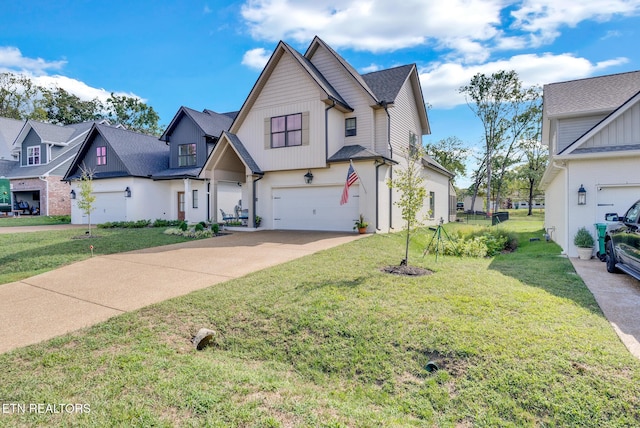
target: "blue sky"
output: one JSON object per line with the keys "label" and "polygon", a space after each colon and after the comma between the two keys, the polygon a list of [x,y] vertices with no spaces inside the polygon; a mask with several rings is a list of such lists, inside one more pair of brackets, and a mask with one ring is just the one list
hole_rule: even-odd
{"label": "blue sky", "polygon": [[468,83],[474,74],[516,69],[525,86],[640,70],[640,0],[449,0],[443,3],[429,0],[310,0],[266,0],[224,1],[220,0],[38,1],[4,2],[0,16],[0,70],[27,74],[42,85],[57,85],[83,98],[106,98],[110,92],[140,97],[161,115],[161,123],[167,125],[180,106],[224,112],[239,110],[278,41],[282,39],[303,53],[315,34],[319,36],[362,73],[410,63],[417,63],[426,103],[432,106],[429,114],[433,134],[424,138],[425,143],[456,135],[471,147],[481,145],[482,124],[473,116],[458,88]]}

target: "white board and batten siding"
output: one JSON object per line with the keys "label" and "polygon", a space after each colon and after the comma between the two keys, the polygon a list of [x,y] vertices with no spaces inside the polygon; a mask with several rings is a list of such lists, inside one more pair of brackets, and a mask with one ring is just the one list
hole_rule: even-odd
{"label": "white board and batten siding", "polygon": [[273,221],[274,229],[291,230],[351,231],[355,222],[358,218],[359,200],[359,186],[355,184],[349,188],[349,201],[345,204],[340,206],[340,197],[344,186],[291,187],[277,188],[272,188],[273,210]]}

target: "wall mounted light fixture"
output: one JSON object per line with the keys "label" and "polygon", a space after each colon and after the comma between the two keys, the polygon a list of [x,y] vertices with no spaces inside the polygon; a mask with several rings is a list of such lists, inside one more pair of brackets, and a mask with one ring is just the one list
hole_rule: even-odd
{"label": "wall mounted light fixture", "polygon": [[127,186],[124,192],[124,196],[128,198],[131,197],[131,189]]}
{"label": "wall mounted light fixture", "polygon": [[304,176],[304,180],[306,184],[311,184],[313,179],[313,175],[309,169],[308,171]]}
{"label": "wall mounted light fixture", "polygon": [[71,200],[76,199],[76,194],[74,189],[72,189],[70,193],[70,198],[73,199]]}
{"label": "wall mounted light fixture", "polygon": [[583,186],[582,183],[578,191],[578,205],[586,205],[586,191]]}

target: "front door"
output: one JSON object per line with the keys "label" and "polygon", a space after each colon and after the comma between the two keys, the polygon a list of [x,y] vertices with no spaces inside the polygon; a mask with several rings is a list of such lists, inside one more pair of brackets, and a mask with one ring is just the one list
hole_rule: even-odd
{"label": "front door", "polygon": [[178,195],[178,220],[180,221],[184,221],[185,219],[185,193],[183,192],[178,192],[177,197]]}

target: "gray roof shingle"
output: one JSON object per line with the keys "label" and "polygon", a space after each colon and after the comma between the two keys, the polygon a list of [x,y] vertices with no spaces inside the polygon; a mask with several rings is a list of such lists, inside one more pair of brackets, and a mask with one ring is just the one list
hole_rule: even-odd
{"label": "gray roof shingle", "polygon": [[360,145],[347,145],[338,150],[338,151],[328,158],[327,162],[342,162],[351,160],[364,159],[379,159],[384,158],[382,155],[368,149],[367,149]]}
{"label": "gray roof shingle", "polygon": [[403,66],[378,71],[366,74],[362,76],[378,99],[378,101],[383,101],[391,103],[394,102],[402,86],[409,76],[414,66],[412,65],[405,65]]}
{"label": "gray roof shingle", "polygon": [[582,114],[592,112],[610,112],[617,108],[637,93],[640,89],[640,71],[616,74],[544,85],[544,107],[548,117],[566,116]]}
{"label": "gray roof shingle", "polygon": [[0,117],[0,159],[13,160],[13,156],[11,154],[11,150],[14,142],[25,123],[25,121],[2,117]]}
{"label": "gray roof shingle", "polygon": [[234,134],[228,132],[224,132],[224,134],[227,138],[229,142],[235,149],[241,158],[244,163],[252,172],[252,173],[261,175],[265,173],[260,169],[260,168],[255,161],[251,156],[246,148],[239,138]]}

